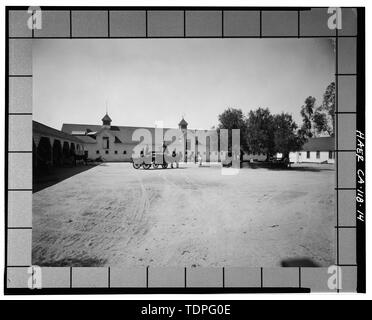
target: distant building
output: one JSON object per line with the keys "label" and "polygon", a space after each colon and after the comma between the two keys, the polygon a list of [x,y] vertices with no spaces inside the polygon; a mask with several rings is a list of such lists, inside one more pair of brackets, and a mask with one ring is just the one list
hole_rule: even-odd
{"label": "distant building", "polygon": [[[99,157],[104,161],[126,162],[131,160],[135,152],[135,148],[141,142],[139,138],[135,140],[134,135],[137,130],[146,130],[150,135],[149,143],[145,144],[142,142],[143,148],[142,152],[146,154],[148,150],[161,151],[172,142],[172,148],[176,148],[181,155],[183,160],[191,162],[196,160],[199,152],[205,161],[219,161],[218,148],[218,138],[216,130],[192,130],[188,129],[188,123],[182,118],[178,125],[178,129],[176,129],[183,139],[170,141],[164,137],[167,131],[173,128],[138,127],[128,126],[120,126],[112,125],[112,120],[107,113],[102,119],[102,125],[78,124],[63,123],[62,132],[66,133],[75,137],[84,142],[84,151],[89,159],[95,159]],[[155,139],[156,134],[161,134],[160,139]],[[167,150],[171,152],[174,150]]]}
{"label": "distant building", "polygon": [[289,156],[290,158],[290,162],[295,163],[334,163],[335,140],[334,137],[319,137],[317,138],[313,138],[309,139],[307,143],[304,144],[301,151],[295,152],[291,152]]}

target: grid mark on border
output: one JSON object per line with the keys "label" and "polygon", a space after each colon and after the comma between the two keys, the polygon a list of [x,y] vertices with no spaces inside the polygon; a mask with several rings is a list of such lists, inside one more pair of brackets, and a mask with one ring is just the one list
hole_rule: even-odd
{"label": "grid mark on border", "polygon": [[262,38],[262,10],[260,10],[259,13],[259,17],[260,29],[259,38]]}
{"label": "grid mark on border", "polygon": [[9,153],[7,154],[16,153],[18,154],[19,153],[32,153],[32,149],[31,151],[27,151],[15,150],[12,150],[7,152]]}
{"label": "grid mark on border", "polygon": [[70,30],[70,34],[69,38],[72,38],[72,10],[69,10],[69,22]]}
{"label": "grid mark on border", "polygon": [[72,276],[72,267],[70,267],[70,288],[72,288],[72,279],[73,281]]}
{"label": "grid mark on border", "polygon": [[[357,266],[357,264],[339,264],[339,238],[338,229],[347,228],[357,228],[357,226],[339,226],[339,208],[338,206],[339,190],[356,190],[356,188],[340,188],[338,185],[338,176],[339,172],[338,165],[338,156],[336,162],[336,196],[337,202],[336,206],[337,224],[335,227],[337,230],[337,266]],[[338,39],[344,37],[352,37],[357,38],[357,36],[345,36],[339,35],[336,28],[336,96],[335,100],[336,114],[336,120],[338,124],[338,114],[355,114],[358,112],[338,112],[338,99],[337,95],[338,89],[338,76],[357,76],[357,74],[338,74]],[[89,39],[100,38],[110,38],[110,10],[107,10],[108,14],[108,37],[94,37]],[[355,150],[338,150],[338,140],[337,127],[336,130],[336,152],[355,152]],[[224,11],[221,9],[222,17],[222,36],[216,38],[225,38],[224,25]],[[298,38],[307,38],[306,36],[300,36],[300,10],[298,10]],[[72,10],[69,10],[70,18],[70,39],[72,36]],[[184,18],[184,37],[186,37],[186,10],[183,10]],[[260,10],[260,38],[262,38],[262,10]],[[146,9],[146,38],[148,38],[148,12]],[[8,191],[32,191],[32,189],[11,189],[7,188]],[[32,227],[7,227],[7,229],[32,229]],[[32,113],[8,113],[8,115],[32,115]],[[32,153],[32,151],[8,151],[8,153]],[[7,75],[10,77],[32,77],[32,75]],[[225,268],[222,268],[223,286],[225,288]],[[149,268],[147,265],[146,270],[146,286],[148,289],[148,276]],[[72,286],[72,267],[70,267],[70,289]],[[110,289],[110,267],[108,267],[108,286]],[[263,269],[261,266],[261,288],[263,288]],[[299,268],[299,287],[301,287],[301,266]],[[185,287],[186,289],[187,269],[185,266]],[[282,36],[277,37],[265,37],[268,38],[286,38]],[[9,267],[30,267],[28,266],[6,266]],[[253,37],[241,37],[244,38],[258,38],[257,35]],[[34,29],[32,29],[32,38],[34,38]],[[84,37],[75,37],[78,39],[84,39]],[[12,38],[7,35],[7,39],[12,39]],[[23,37],[17,37],[17,39],[23,39]],[[125,37],[113,37],[116,38],[127,38]],[[24,39],[31,39],[28,37],[24,37]],[[193,39],[198,37],[189,37]],[[52,37],[48,39],[54,39]],[[62,37],[65,38],[69,38],[69,37]],[[311,38],[315,37],[308,37]]]}
{"label": "grid mark on border", "polygon": [[343,229],[346,228],[344,229],[351,228],[357,228],[357,226],[335,226],[335,228],[342,229]]}
{"label": "grid mark on border", "polygon": [[222,287],[225,288],[225,267],[222,267]]}
{"label": "grid mark on border", "polygon": [[224,10],[221,10],[221,37],[224,38]]}
{"label": "grid mark on border", "polygon": [[262,289],[263,287],[263,267],[261,267],[260,270],[260,285]]}
{"label": "grid mark on border", "polygon": [[110,280],[111,282],[110,277],[110,267],[108,267],[108,288],[110,288]]}
{"label": "grid mark on border", "polygon": [[[336,248],[336,264],[339,265],[339,227],[338,229],[339,223],[339,193],[338,189],[339,185],[339,157],[337,153],[336,158],[336,189],[337,187],[336,194]],[[337,77],[338,71],[338,30],[336,27],[336,38],[335,36],[336,42],[335,46],[336,48],[336,55],[335,60],[336,64],[335,87],[335,100],[336,120],[337,124],[335,130],[336,150],[338,150],[338,95],[338,75]],[[339,289],[336,290],[339,292]]]}
{"label": "grid mark on border", "polygon": [[146,10],[145,13],[145,37],[148,38],[148,10]]}
{"label": "grid mark on border", "polygon": [[7,227],[8,230],[32,230],[32,227]]}
{"label": "grid mark on border", "polygon": [[[31,33],[31,38],[34,38],[34,34],[35,32],[33,27],[32,26]],[[36,11],[34,10],[32,10],[31,14],[32,18],[33,18]]]}
{"label": "grid mark on border", "polygon": [[149,281],[148,277],[149,273],[149,266],[147,266],[146,269],[146,288],[150,287],[149,286]]}
{"label": "grid mark on border", "polygon": [[110,10],[107,10],[107,14],[108,26],[108,38],[110,38]]}

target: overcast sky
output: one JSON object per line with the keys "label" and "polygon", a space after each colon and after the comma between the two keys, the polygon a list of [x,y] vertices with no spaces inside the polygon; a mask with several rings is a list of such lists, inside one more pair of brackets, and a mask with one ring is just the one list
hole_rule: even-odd
{"label": "overcast sky", "polygon": [[333,45],[330,39],[166,39],[74,40],[34,40],[33,63],[33,119],[58,129],[65,123],[101,124],[101,119],[105,114],[107,100],[109,114],[113,121],[112,125],[143,126],[154,126],[155,121],[163,121],[165,127],[176,127],[183,114],[191,129],[208,129],[218,124],[218,115],[228,107],[241,108],[244,113],[259,107],[268,107],[273,113],[288,112],[292,114],[296,122],[300,123],[300,108],[307,96],[312,95],[321,103],[323,93],[330,82],[334,81],[335,61]]}

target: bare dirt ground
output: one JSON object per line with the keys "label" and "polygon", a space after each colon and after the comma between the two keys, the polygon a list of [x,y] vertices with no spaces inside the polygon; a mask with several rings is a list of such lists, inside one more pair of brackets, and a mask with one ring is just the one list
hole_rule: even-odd
{"label": "bare dirt ground", "polygon": [[308,259],[320,266],[327,266],[334,263],[335,210],[334,188],[335,172],[331,166],[322,165],[305,168],[300,167],[289,170],[278,170],[242,168],[238,175],[223,176],[219,167],[199,167],[192,164],[178,169],[136,170],[128,163],[104,163],[33,194],[33,264],[48,266],[215,266],[256,266],[269,267],[280,266],[284,260],[294,258]]}

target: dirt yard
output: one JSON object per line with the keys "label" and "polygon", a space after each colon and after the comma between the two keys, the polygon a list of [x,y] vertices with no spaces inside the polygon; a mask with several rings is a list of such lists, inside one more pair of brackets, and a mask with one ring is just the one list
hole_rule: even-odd
{"label": "dirt yard", "polygon": [[335,209],[334,189],[335,173],[332,167],[322,165],[306,168],[300,167],[287,170],[254,169],[242,168],[237,176],[222,175],[219,167],[201,167],[191,164],[178,169],[136,170],[128,163],[104,163],[33,194],[33,264],[48,266],[196,266],[259,266],[266,267],[281,266],[284,260],[295,258],[308,260],[320,266],[327,266],[334,263]]}

